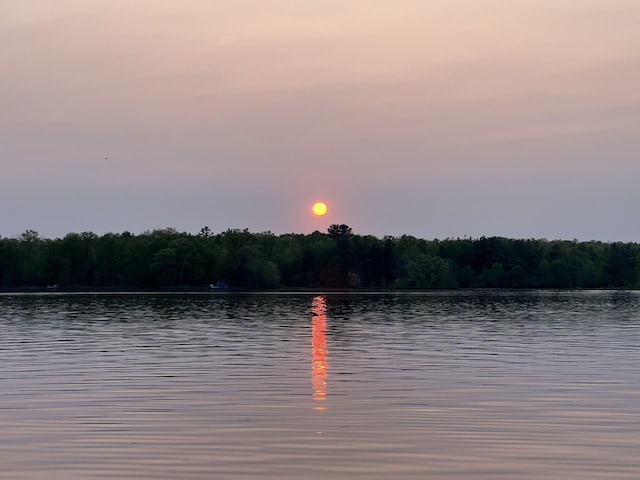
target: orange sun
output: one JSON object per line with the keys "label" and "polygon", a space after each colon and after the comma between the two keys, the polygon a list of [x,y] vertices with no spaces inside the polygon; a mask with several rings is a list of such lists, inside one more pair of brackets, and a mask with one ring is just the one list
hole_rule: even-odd
{"label": "orange sun", "polygon": [[317,216],[323,216],[327,213],[328,209],[326,203],[322,202],[317,202],[313,205],[312,209],[313,213]]}

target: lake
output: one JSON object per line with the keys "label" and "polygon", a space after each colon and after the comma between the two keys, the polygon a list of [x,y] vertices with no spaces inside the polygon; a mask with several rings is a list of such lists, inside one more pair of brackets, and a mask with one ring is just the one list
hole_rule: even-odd
{"label": "lake", "polygon": [[640,293],[619,291],[462,291],[406,294],[86,294],[0,295],[0,478],[5,479],[309,479],[640,479]]}

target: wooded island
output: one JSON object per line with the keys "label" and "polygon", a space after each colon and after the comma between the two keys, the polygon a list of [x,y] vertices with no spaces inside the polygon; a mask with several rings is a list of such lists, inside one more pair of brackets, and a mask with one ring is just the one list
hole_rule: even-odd
{"label": "wooded island", "polygon": [[64,238],[47,239],[30,229],[17,238],[0,238],[0,288],[7,290],[51,287],[99,289],[108,288],[141,289],[181,287],[204,288],[208,285],[223,282],[233,288],[257,289],[300,288],[422,289],[455,288],[640,288],[640,245],[636,243],[615,243],[492,237],[425,240],[406,235],[380,238],[374,236],[354,234],[348,225],[330,225],[326,233],[276,235],[270,232],[256,233],[236,229],[215,233],[205,226],[198,234],[179,232],[171,228],[150,231],[137,235],[126,232],[99,235],[89,232],[67,234]]}

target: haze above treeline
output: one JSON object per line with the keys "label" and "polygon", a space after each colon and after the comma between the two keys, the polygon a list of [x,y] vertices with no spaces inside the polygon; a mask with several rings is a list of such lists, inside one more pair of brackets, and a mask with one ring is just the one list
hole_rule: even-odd
{"label": "haze above treeline", "polygon": [[464,238],[426,240],[407,235],[381,238],[356,234],[345,224],[332,224],[325,233],[274,235],[270,232],[253,233],[248,230],[230,229],[216,234],[206,226],[197,234],[179,232],[173,228],[159,229],[135,235],[128,232],[97,235],[91,232],[70,233],[62,238],[44,239],[36,231],[28,230],[17,238],[0,238],[0,288],[7,290],[56,288],[65,289],[104,289],[203,288],[221,282],[238,289],[319,288],[386,289],[491,288],[640,288],[640,244],[635,243],[533,239],[512,239],[501,237]]}
{"label": "haze above treeline", "polygon": [[[44,236],[57,237],[72,231],[136,232],[168,225],[194,233],[207,223],[217,231],[229,227],[281,233],[323,231],[331,224],[349,224],[356,232],[427,238],[501,235],[512,239],[537,237],[611,241],[640,239],[640,222],[634,221],[640,198],[640,27],[640,0],[448,0],[444,1],[226,0],[7,0],[0,2],[1,65],[0,86],[0,233],[12,237],[35,225]],[[307,211],[314,200],[325,200],[331,208],[321,223]]]}

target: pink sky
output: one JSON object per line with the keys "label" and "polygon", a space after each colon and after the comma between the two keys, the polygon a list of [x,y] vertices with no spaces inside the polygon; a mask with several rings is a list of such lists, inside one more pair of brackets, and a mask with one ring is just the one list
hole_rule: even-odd
{"label": "pink sky", "polygon": [[[378,235],[406,233],[428,238],[489,235],[616,240],[640,240],[640,225],[635,219],[640,171],[640,4],[635,0],[525,0],[371,1],[367,2],[238,0],[229,3],[207,0],[160,1],[0,0],[1,65],[0,86],[0,235],[13,236],[30,227],[49,237],[73,231],[134,231],[170,226],[193,232],[208,224],[214,231],[246,227],[254,231],[306,232],[335,223],[348,223],[357,233]],[[309,214],[312,201],[325,198],[332,208],[328,216],[318,221]]]}

